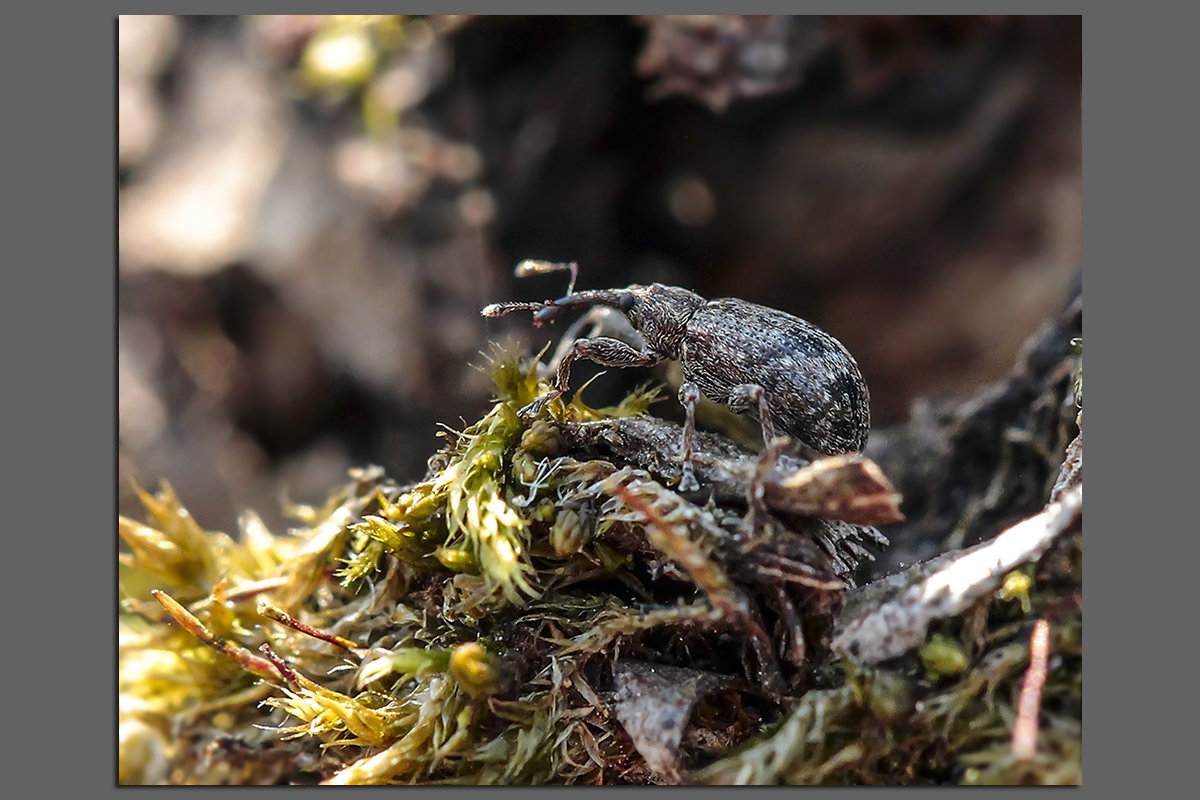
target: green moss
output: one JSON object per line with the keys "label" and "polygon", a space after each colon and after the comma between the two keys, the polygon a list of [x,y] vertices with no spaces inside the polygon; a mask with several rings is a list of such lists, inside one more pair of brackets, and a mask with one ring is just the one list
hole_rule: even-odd
{"label": "green moss", "polygon": [[968,666],[968,658],[965,648],[958,642],[944,635],[935,633],[922,646],[919,651],[919,655],[931,680],[936,680],[941,677],[961,674]]}
{"label": "green moss", "polygon": [[[502,356],[493,365],[498,400],[478,422],[447,437],[426,480],[400,488],[376,470],[357,471],[320,506],[288,509],[301,525],[287,534],[274,534],[248,513],[238,537],[199,528],[168,486],[142,495],[146,521],[120,519],[120,780],[216,783],[256,777],[253,756],[237,765],[211,742],[230,738],[290,764],[283,774],[316,773],[329,783],[644,783],[653,777],[611,710],[611,663],[632,656],[752,677],[746,641],[729,620],[769,604],[750,594],[720,560],[714,505],[695,507],[654,481],[606,462],[578,460],[567,454],[555,423],[642,413],[657,394],[643,389],[610,409],[591,409],[579,398],[548,403],[532,421],[517,412],[549,388],[532,366]],[[1014,571],[987,604],[938,628],[919,651],[878,669],[859,668],[813,646],[812,666],[735,747],[710,747],[690,763],[692,780],[712,782],[897,784],[1079,781],[1081,685],[1080,535],[1031,566]],[[1009,743],[1033,619],[1050,617],[1053,662],[1043,694],[1042,723],[1034,758],[1014,762]],[[828,629],[827,611],[803,609],[811,633]]]}

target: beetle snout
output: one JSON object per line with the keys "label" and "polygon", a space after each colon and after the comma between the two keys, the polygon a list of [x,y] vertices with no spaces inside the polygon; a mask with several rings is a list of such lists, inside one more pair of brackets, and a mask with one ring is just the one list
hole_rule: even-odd
{"label": "beetle snout", "polygon": [[533,320],[536,325],[540,326],[547,322],[551,322],[563,312],[564,307],[552,301],[534,313]]}

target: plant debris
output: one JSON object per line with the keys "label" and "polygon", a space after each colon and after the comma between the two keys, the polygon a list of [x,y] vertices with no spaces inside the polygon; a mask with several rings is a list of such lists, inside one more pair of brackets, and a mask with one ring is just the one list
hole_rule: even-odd
{"label": "plant debris", "polygon": [[[147,521],[120,518],[120,781],[126,783],[510,784],[1075,782],[1079,780],[1082,446],[1058,496],[1043,511],[991,540],[859,587],[861,568],[888,544],[879,527],[899,522],[901,498],[875,462],[860,455],[807,460],[790,455],[784,438],[757,455],[714,433],[695,437],[700,492],[679,493],[678,425],[645,414],[658,393],[639,389],[611,408],[593,409],[579,397],[554,399],[528,420],[518,412],[551,388],[538,361],[498,352],[491,367],[498,400],[482,418],[460,431],[447,429],[422,481],[399,485],[377,468],[360,469],[321,506],[290,507],[297,528],[274,534],[253,514],[242,515],[240,537],[200,529],[168,485],[142,495]],[[1030,637],[1036,623],[1052,655],[1030,672]],[[1020,686],[1028,673],[1042,676],[1036,703]]]}
{"label": "plant debris", "polygon": [[649,30],[648,40],[637,62],[639,74],[658,79],[650,91],[654,97],[682,94],[692,96],[708,105],[715,112],[722,112],[736,99],[782,92],[799,84],[804,69],[825,43],[825,32],[815,18],[791,17],[783,15],[660,15],[640,17],[639,22]]}

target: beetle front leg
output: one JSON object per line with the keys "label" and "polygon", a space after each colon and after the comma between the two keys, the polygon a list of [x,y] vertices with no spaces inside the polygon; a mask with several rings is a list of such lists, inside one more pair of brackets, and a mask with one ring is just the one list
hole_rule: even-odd
{"label": "beetle front leg", "polygon": [[679,388],[678,399],[685,409],[685,421],[683,432],[681,460],[682,464],[682,471],[679,487],[679,491],[693,491],[699,489],[699,484],[694,474],[693,460],[694,456],[695,408],[700,396],[699,388],[695,384],[685,381]]}
{"label": "beetle front leg", "polygon": [[551,392],[537,399],[521,410],[521,415],[535,415],[549,402],[559,397],[568,390],[571,365],[578,358],[583,358],[603,366],[622,368],[629,367],[647,367],[656,365],[663,360],[663,356],[652,351],[640,351],[621,341],[607,337],[576,339],[558,364],[554,388]]}
{"label": "beetle front leg", "polygon": [[[560,337],[560,341],[544,372],[538,372],[542,376],[555,373],[577,340],[585,338],[595,338],[616,339],[625,342],[636,349],[643,346],[641,337],[624,316],[618,310],[604,306],[595,306],[569,326]],[[579,335],[586,329],[586,334]]]}

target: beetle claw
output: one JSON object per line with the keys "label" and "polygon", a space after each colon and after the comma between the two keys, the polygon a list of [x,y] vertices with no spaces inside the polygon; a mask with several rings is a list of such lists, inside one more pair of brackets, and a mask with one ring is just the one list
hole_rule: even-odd
{"label": "beetle claw", "polygon": [[695,477],[693,470],[690,464],[685,464],[683,470],[677,491],[684,492],[689,492],[698,490],[700,485]]}
{"label": "beetle claw", "polygon": [[541,412],[545,405],[560,396],[563,393],[557,390],[552,390],[551,392],[536,399],[522,408],[521,408],[517,415],[523,419],[531,419],[538,416]]}

